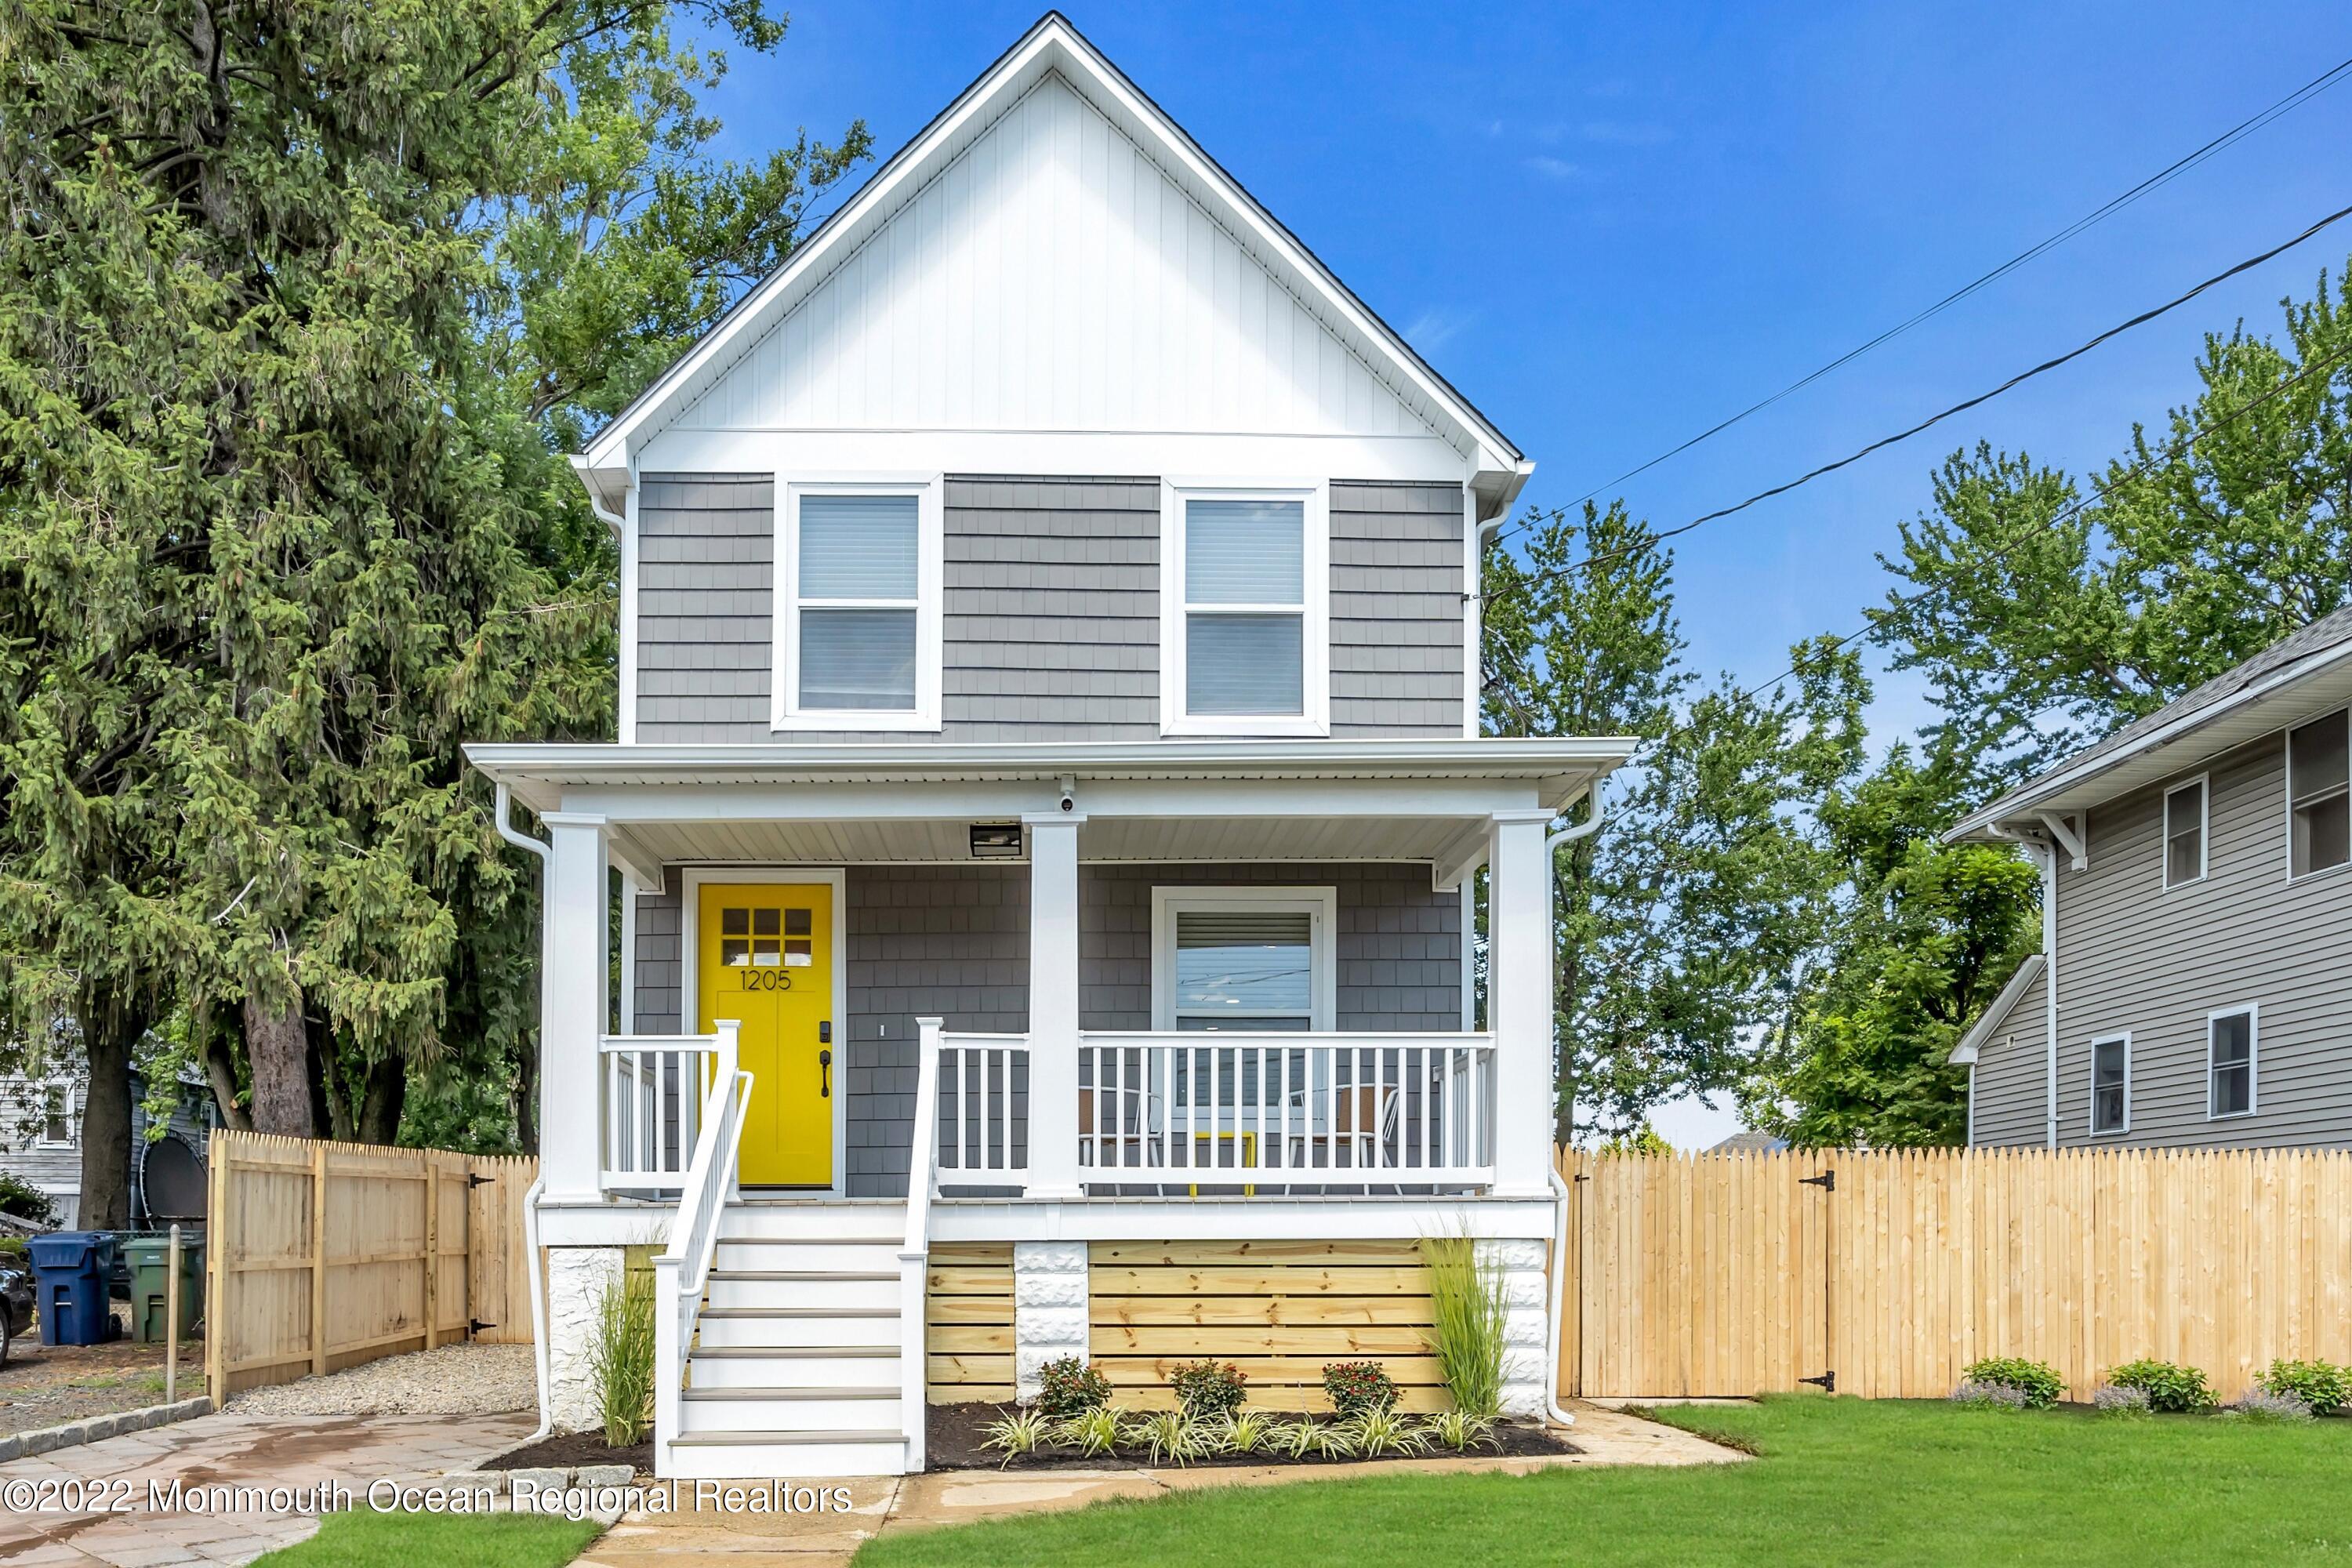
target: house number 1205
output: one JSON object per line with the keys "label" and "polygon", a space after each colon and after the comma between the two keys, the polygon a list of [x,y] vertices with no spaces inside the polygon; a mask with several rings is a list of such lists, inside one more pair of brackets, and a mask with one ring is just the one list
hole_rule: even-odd
{"label": "house number 1205", "polygon": [[788,973],[776,970],[753,970],[743,973],[741,990],[748,992],[775,992],[792,990],[792,981]]}

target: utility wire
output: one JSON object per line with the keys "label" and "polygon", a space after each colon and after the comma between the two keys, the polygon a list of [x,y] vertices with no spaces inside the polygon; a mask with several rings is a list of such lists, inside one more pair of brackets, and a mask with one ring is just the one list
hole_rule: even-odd
{"label": "utility wire", "polygon": [[[1704,442],[1891,341],[2098,223],[2336,84],[2352,70],[2352,58],[2347,59],[2064,227],[1871,339],[1732,416],[1583,494],[1561,510],[1575,508]],[[1524,521],[1502,530],[1497,540],[1525,529]]]}
{"label": "utility wire", "polygon": [[1675,537],[1792,490],[1921,433],[1949,417],[1982,405],[2029,380],[2070,363],[2119,335],[2166,314],[2221,283],[2261,265],[2304,242],[2352,214],[2351,205],[2324,216],[2290,239],[2247,258],[2202,281],[2171,300],[2107,329],[2075,348],[2011,376],[1990,390],[1958,403],[1895,434],[1879,438],[1848,455],[1819,466],[1797,477],[1671,528],[1648,533],[1635,543],[1535,573],[1526,581],[1531,587],[1635,553],[1663,540]]}

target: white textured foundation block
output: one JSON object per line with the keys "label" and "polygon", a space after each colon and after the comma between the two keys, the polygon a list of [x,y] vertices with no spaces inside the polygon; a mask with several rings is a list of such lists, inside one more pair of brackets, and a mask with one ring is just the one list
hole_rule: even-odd
{"label": "white textured foundation block", "polygon": [[549,1414],[551,1429],[561,1432],[585,1431],[601,1426],[589,1359],[604,1290],[620,1279],[625,1261],[623,1248],[560,1247],[548,1249]]}
{"label": "white textured foundation block", "polygon": [[1017,1242],[1013,1247],[1016,1397],[1026,1403],[1040,1393],[1039,1372],[1045,1363],[1069,1355],[1085,1359],[1087,1353],[1088,1247],[1083,1241]]}

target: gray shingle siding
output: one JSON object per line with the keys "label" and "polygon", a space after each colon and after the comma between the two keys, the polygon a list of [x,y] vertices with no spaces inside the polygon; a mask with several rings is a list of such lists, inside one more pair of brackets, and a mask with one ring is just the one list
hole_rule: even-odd
{"label": "gray shingle siding", "polygon": [[[942,729],[930,732],[793,731],[780,738],[799,742],[1148,740],[1159,735],[1160,494],[1157,478],[948,476],[943,500]],[[636,740],[641,742],[771,742],[775,507],[772,480],[759,475],[646,475],[639,502]],[[1461,485],[1335,480],[1331,487],[1331,704],[1335,736],[1459,736],[1463,708],[1463,492]]]}
{"label": "gray shingle siding", "polygon": [[[2161,884],[2161,785],[2091,810],[2088,869],[2076,873],[2061,861],[2058,898],[2061,1143],[2352,1147],[2352,868],[2287,881],[2285,871],[2284,743],[2273,734],[2211,763],[2209,877],[2168,890]],[[2255,1115],[2226,1120],[2207,1119],[2206,1025],[2210,1012],[2251,1002],[2260,1007]],[[2128,1029],[2132,1036],[2130,1131],[2124,1139],[2088,1139],[2090,1041]]]}
{"label": "gray shingle siding", "polygon": [[1971,1081],[1973,1143],[1978,1146],[2042,1146],[2045,1141],[2044,1110],[2046,1091],[2047,982],[2037,977],[2019,997],[1999,1032],[1982,1045]]}

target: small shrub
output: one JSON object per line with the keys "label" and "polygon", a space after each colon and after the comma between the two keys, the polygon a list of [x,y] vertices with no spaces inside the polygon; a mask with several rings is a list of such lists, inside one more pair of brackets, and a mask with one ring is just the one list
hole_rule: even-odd
{"label": "small shrub", "polygon": [[1422,1237],[1420,1248],[1428,1279],[1432,1316],[1431,1345],[1456,1406],[1477,1415],[1492,1416],[1500,1410],[1503,1358],[1507,1310],[1500,1268],[1478,1258],[1476,1241],[1465,1235]]}
{"label": "small shrub", "polygon": [[1237,1455],[1247,1455],[1261,1452],[1268,1447],[1279,1425],[1265,1413],[1244,1410],[1230,1417],[1223,1431],[1224,1451]]}
{"label": "small shrub", "polygon": [[59,1215],[49,1194],[25,1180],[13,1174],[0,1173],[0,1214],[16,1217],[41,1229],[55,1227]]}
{"label": "small shrub", "polygon": [[2294,1393],[2272,1393],[2259,1388],[2247,1392],[2238,1402],[2220,1413],[2226,1418],[2254,1424],[2284,1424],[2309,1422],[2315,1419],[2314,1407],[2305,1400]]}
{"label": "small shrub", "polygon": [[1493,1419],[1457,1409],[1431,1415],[1423,1428],[1436,1445],[1463,1454],[1480,1445],[1495,1447]]}
{"label": "small shrub", "polygon": [[1051,1444],[1053,1431],[1053,1421],[1041,1410],[1034,1409],[1006,1413],[982,1429],[982,1448],[1004,1453],[1003,1464],[1008,1465],[1012,1458],[1034,1453]]}
{"label": "small shrub", "polygon": [[2139,1360],[2110,1370],[2107,1382],[2118,1387],[2137,1388],[2147,1393],[2152,1411],[2168,1414],[2195,1413],[2211,1409],[2217,1399],[2203,1371],[2155,1360]]}
{"label": "small shrub", "polygon": [[2152,1414],[2149,1398],[2146,1391],[2136,1387],[2119,1387],[2113,1384],[2103,1384],[2095,1391],[2093,1403],[2095,1412],[2101,1416],[2126,1419],[2145,1419]]}
{"label": "small shrub", "polygon": [[1181,1412],[1192,1421],[1219,1421],[1228,1418],[1243,1405],[1245,1395],[1246,1374],[1234,1363],[1205,1359],[1196,1362],[1179,1363],[1169,1372],[1167,1380],[1174,1391]]}
{"label": "small shrub", "polygon": [[1963,1379],[1949,1396],[1950,1402],[1959,1405],[1979,1410],[2021,1411],[2036,1408],[2033,1397],[2028,1391],[2013,1384],[1971,1379]]}
{"label": "small shrub", "polygon": [[1397,1398],[1397,1388],[1391,1377],[1377,1363],[1367,1360],[1329,1363],[1323,1368],[1323,1384],[1335,1412],[1342,1418],[1353,1418],[1368,1413],[1392,1409]]}
{"label": "small shrub", "polygon": [[1151,1413],[1137,1417],[1121,1429],[1122,1441],[1147,1451],[1152,1465],[1170,1460],[1181,1467],[1194,1458],[1207,1456],[1209,1449],[1202,1428],[1184,1409]]}
{"label": "small shrub", "polygon": [[1296,1459],[1317,1458],[1342,1459],[1353,1457],[1356,1451],[1352,1438],[1344,1427],[1307,1418],[1285,1426],[1274,1436],[1277,1449]]}
{"label": "small shrub", "polygon": [[605,1443],[614,1447],[628,1447],[641,1440],[653,1425],[656,1368],[655,1282],[650,1271],[625,1268],[617,1278],[605,1282],[587,1355],[592,1384]]}
{"label": "small shrub", "polygon": [[1108,1405],[1111,1392],[1108,1377],[1081,1357],[1074,1355],[1058,1358],[1044,1364],[1039,1370],[1040,1392],[1034,1403],[1035,1408],[1049,1418],[1066,1419]]}
{"label": "small shrub", "polygon": [[1105,1405],[1082,1411],[1063,1420],[1054,1434],[1058,1443],[1075,1448],[1082,1457],[1096,1458],[1112,1455],[1119,1442],[1126,1418],[1113,1407]]}
{"label": "small shrub", "polygon": [[1389,1407],[1366,1409],[1343,1426],[1347,1440],[1357,1454],[1368,1458],[1412,1456],[1427,1452],[1430,1439],[1416,1425]]}
{"label": "small shrub", "polygon": [[2303,1400],[2315,1417],[2342,1414],[2352,1405],[2352,1368],[2322,1361],[2274,1361],[2267,1371],[2256,1379],[2256,1389],[2268,1394],[2294,1395]]}
{"label": "small shrub", "polygon": [[2049,1364],[2021,1358],[1992,1358],[1973,1363],[1963,1371],[1964,1383],[2008,1384],[2025,1393],[2027,1408],[2045,1408],[2055,1405],[2066,1388],[2063,1377]]}

